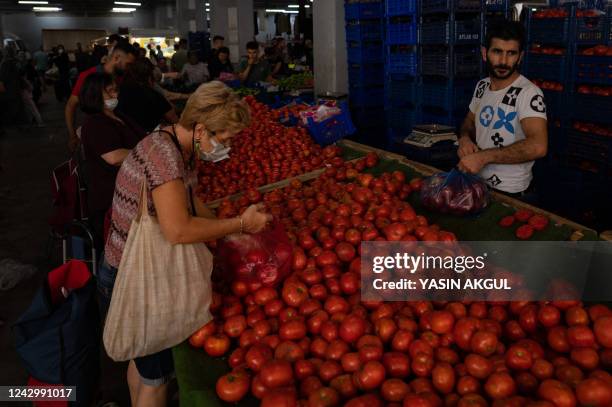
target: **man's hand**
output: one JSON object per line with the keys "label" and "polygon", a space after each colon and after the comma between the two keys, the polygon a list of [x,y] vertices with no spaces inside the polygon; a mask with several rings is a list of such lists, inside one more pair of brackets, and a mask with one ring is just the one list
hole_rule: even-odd
{"label": "man's hand", "polygon": [[458,153],[459,158],[462,158],[471,154],[473,154],[479,151],[479,150],[478,146],[467,136],[466,136],[459,138],[459,142]]}
{"label": "man's hand", "polygon": [[252,65],[256,64],[257,60],[257,59],[258,58],[254,57],[249,56],[247,61],[248,65]]}
{"label": "man's hand", "polygon": [[458,165],[459,170],[465,173],[476,174],[480,172],[480,171],[487,163],[483,152],[477,152],[475,153],[469,154],[462,157]]}

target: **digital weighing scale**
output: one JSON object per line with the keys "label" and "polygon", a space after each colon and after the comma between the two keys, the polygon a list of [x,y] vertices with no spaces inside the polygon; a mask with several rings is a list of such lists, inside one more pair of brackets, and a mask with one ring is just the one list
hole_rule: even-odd
{"label": "digital weighing scale", "polygon": [[454,128],[449,126],[434,124],[429,125],[420,125],[414,126],[411,134],[404,139],[404,143],[419,147],[428,148],[439,142],[448,140],[457,142],[457,138]]}

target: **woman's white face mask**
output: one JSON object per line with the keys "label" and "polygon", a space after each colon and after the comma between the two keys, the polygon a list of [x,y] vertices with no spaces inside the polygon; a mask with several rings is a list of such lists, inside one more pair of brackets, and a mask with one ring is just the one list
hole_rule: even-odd
{"label": "woman's white face mask", "polygon": [[116,98],[108,98],[110,99],[105,99],[104,102],[105,108],[111,111],[112,111],[117,107],[118,103],[118,99]]}
{"label": "woman's white face mask", "polygon": [[229,158],[229,152],[232,148],[226,146],[222,143],[218,141],[213,137],[211,137],[210,140],[212,147],[211,151],[204,151],[200,148],[199,155],[201,160],[211,162],[218,162]]}

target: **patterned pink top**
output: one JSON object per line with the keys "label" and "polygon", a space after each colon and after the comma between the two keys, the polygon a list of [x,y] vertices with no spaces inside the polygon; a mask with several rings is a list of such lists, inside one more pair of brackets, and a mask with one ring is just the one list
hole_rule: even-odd
{"label": "patterned pink top", "polygon": [[142,185],[146,175],[149,214],[155,216],[156,214],[151,191],[159,186],[176,179],[182,179],[186,185],[193,185],[195,178],[195,172],[191,172],[186,169],[182,155],[168,134],[155,131],[139,142],[126,158],[121,167],[117,176],[112,207],[112,216],[109,234],[105,247],[105,258],[110,266],[118,268],[131,224],[137,215]]}

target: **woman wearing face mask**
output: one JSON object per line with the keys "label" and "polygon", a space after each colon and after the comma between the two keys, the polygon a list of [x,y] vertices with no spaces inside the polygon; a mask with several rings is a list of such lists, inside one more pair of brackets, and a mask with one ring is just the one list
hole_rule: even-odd
{"label": "woman wearing face mask", "polygon": [[[131,224],[138,214],[140,197],[145,187],[149,213],[157,218],[163,237],[171,244],[186,244],[210,241],[235,233],[256,233],[263,229],[272,216],[262,212],[262,205],[251,205],[241,216],[230,219],[216,219],[211,212],[192,192],[197,181],[196,160],[218,161],[227,157],[231,138],[250,123],[249,107],[232,90],[220,82],[216,81],[202,85],[191,95],[177,124],[158,128],[140,142],[128,155],[118,173],[113,201],[111,226],[97,280],[104,314],[109,304],[118,267],[124,253]],[[129,363],[127,378],[133,406],[166,406],[167,383],[175,376],[171,348],[151,355],[137,358]],[[168,273],[173,273],[173,268],[168,266]],[[201,267],[210,269],[210,263]],[[124,267],[120,272],[130,272]]]}
{"label": "woman wearing face mask", "polygon": [[104,249],[104,223],[105,215],[111,205],[115,187],[115,182],[119,168],[127,155],[146,134],[133,120],[115,111],[118,101],[118,95],[116,86],[111,75],[104,73],[92,73],[85,79],[79,98],[81,110],[89,115],[81,129],[82,142],[87,162],[86,163],[88,190],[88,202],[89,218],[93,229],[96,247],[99,253]]}

